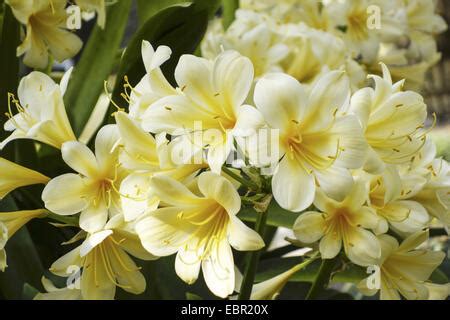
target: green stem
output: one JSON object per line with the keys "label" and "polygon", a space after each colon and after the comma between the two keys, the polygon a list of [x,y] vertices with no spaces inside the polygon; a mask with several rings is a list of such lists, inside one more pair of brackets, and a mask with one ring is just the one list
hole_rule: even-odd
{"label": "green stem", "polygon": [[78,227],[78,220],[76,217],[70,216],[66,216],[58,215],[49,211],[48,211],[47,215],[42,218],[48,218],[56,221],[60,223],[66,224],[70,226]]}
{"label": "green stem", "polygon": [[[255,277],[257,268],[262,251],[263,250],[257,250],[259,251],[254,251],[249,254],[241,286],[239,295],[237,300],[248,300],[250,299]],[[263,212],[258,215],[255,227],[255,231],[258,232],[262,237],[265,230],[267,216],[267,212]]]}
{"label": "green stem", "polygon": [[332,259],[323,259],[317,275],[308,293],[307,292],[306,300],[311,300],[316,299],[317,295],[327,286],[330,280],[331,274],[337,262],[337,257]]}
{"label": "green stem", "polygon": [[239,0],[224,0],[222,1],[223,7],[223,25],[225,29],[226,30],[232,23],[235,19],[235,12],[239,7]]}
{"label": "green stem", "polygon": [[238,182],[245,186],[251,190],[254,191],[258,190],[258,187],[253,183],[249,180],[246,180],[242,177],[235,173],[231,170],[228,168],[224,166],[223,168],[222,166],[222,171]]}

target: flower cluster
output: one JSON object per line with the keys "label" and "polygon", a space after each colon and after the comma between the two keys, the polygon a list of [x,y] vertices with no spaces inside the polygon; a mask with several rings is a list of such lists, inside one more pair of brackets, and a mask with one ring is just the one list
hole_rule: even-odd
{"label": "flower cluster", "polygon": [[[69,17],[66,7],[68,3],[66,0],[41,0],[37,1],[17,0],[5,0],[10,7],[15,17],[26,29],[23,41],[17,48],[17,56],[24,56],[24,64],[30,67],[43,69],[48,65],[50,57],[60,62],[73,57],[79,52],[82,46],[82,40],[67,28]],[[106,17],[105,12],[105,0],[74,0],[75,4],[84,12],[96,12],[98,16],[98,24],[102,27],[104,27]]]}
{"label": "flower cluster", "polygon": [[236,19],[225,32],[219,20],[212,24],[202,46],[202,53],[209,58],[217,55],[221,48],[236,50],[250,58],[254,64],[257,75],[276,70],[280,70],[291,75],[303,83],[311,83],[324,69],[333,70],[346,70],[355,86],[363,86],[366,73],[381,73],[379,62],[387,64],[395,80],[407,79],[407,88],[418,90],[424,83],[426,71],[438,62],[440,57],[434,36],[446,30],[447,26],[443,18],[435,13],[435,1],[423,0],[401,0],[351,1],[329,0],[322,1],[308,0],[287,0],[283,1],[263,0],[244,0],[236,15]]}
{"label": "flower cluster", "polygon": [[[350,263],[363,267],[376,266],[380,269],[380,286],[374,289],[364,279],[358,287],[365,294],[375,294],[379,289],[381,299],[432,299],[448,297],[449,286],[430,283],[430,274],[441,264],[445,255],[420,246],[428,239],[428,228],[432,222],[450,227],[450,166],[444,159],[436,158],[436,148],[428,137],[427,108],[421,95],[404,87],[412,69],[418,70],[409,58],[416,49],[423,54],[422,40],[443,29],[442,21],[424,1],[415,0],[396,2],[377,0],[380,6],[389,8],[380,19],[389,26],[373,33],[366,30],[367,6],[364,1],[331,2],[319,7],[316,1],[287,1],[281,6],[268,1],[244,1],[244,7],[257,11],[240,10],[234,23],[224,32],[215,21],[202,46],[204,57],[181,55],[174,73],[175,83],[169,83],[160,67],[171,58],[171,49],[165,45],[155,49],[148,41],[141,42],[145,76],[125,94],[128,106],[113,113],[114,123],[102,126],[91,145],[78,141],[69,122],[63,100],[71,71],[66,73],[59,84],[43,73],[34,71],[21,80],[16,98],[10,93],[8,120],[3,128],[11,135],[0,143],[0,149],[18,139],[27,139],[59,149],[68,173],[49,178],[35,171],[0,158],[0,199],[21,186],[45,184],[41,197],[45,209],[0,213],[0,269],[6,268],[5,244],[14,232],[33,218],[48,217],[72,221],[79,232],[70,242],[83,242],[52,264],[50,271],[57,276],[70,277],[75,266],[81,270],[80,288],[56,288],[45,278],[44,285],[49,292],[37,295],[41,299],[114,299],[117,287],[133,294],[143,293],[147,287],[145,277],[133,258],[151,260],[176,254],[174,267],[177,275],[188,284],[196,282],[201,272],[208,288],[216,297],[227,298],[237,291],[242,276],[235,266],[233,251],[257,251],[267,246],[263,237],[240,219],[239,211],[250,203],[263,216],[272,197],[277,204],[298,218],[292,228],[299,245],[316,248],[314,258],[333,259],[339,255]],[[272,279],[253,287],[252,298],[274,298],[291,276],[307,265],[308,261]],[[391,46],[405,65],[389,68],[393,60],[382,63],[384,46]],[[406,29],[396,30],[397,16],[403,9]],[[58,10],[54,0],[51,7],[43,5],[38,10]],[[399,49],[399,41],[406,36],[410,44]],[[420,63],[432,64],[429,57],[421,56]],[[27,24],[32,33],[34,18]],[[67,32],[49,28],[49,32]]]}

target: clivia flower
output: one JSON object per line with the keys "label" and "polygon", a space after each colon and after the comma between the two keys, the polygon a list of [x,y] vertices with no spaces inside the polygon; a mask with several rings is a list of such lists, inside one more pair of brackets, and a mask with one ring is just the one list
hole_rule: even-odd
{"label": "clivia flower", "polygon": [[234,186],[225,178],[211,172],[205,172],[198,177],[197,184],[199,195],[193,193],[183,184],[165,176],[156,176],[152,178],[151,184],[157,195],[165,205],[138,220],[136,224],[136,230],[145,249],[157,256],[167,256],[177,253],[175,265],[176,272],[181,279],[190,284],[194,283],[197,279],[201,268],[208,288],[217,296],[224,298],[233,293],[235,285],[235,275],[233,254],[230,246],[240,251],[248,251],[259,250],[264,246],[264,242],[260,235],[248,227],[235,216],[241,208],[241,200]]}

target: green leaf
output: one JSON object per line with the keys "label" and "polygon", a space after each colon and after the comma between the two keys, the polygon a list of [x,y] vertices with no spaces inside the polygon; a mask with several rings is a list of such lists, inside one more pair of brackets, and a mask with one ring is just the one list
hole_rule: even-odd
{"label": "green leaf", "polygon": [[104,82],[112,72],[116,58],[116,54],[120,47],[121,41],[128,21],[128,17],[132,0],[121,0],[108,7],[108,17],[104,31],[99,26],[95,26],[84,49],[80,60],[75,68],[66,93],[64,98],[71,122],[74,130],[77,135],[81,133],[104,87]]}
{"label": "green leaf", "polygon": [[39,292],[38,290],[29,284],[27,283],[25,283],[23,287],[23,289],[21,299],[26,300],[33,300],[33,299]]}
{"label": "green leaf", "polygon": [[186,292],[186,300],[203,300],[203,298],[196,294],[190,292]]}
{"label": "green leaf", "polygon": [[[3,124],[7,119],[4,114],[8,111],[7,107],[8,103],[8,93],[16,93],[19,80],[19,59],[16,55],[16,49],[20,42],[20,25],[15,18],[9,6],[5,5],[6,6],[0,5],[4,8],[1,31],[2,30],[0,41],[0,123],[0,141],[7,137],[8,133],[3,130]],[[2,152],[2,155],[12,159],[12,151],[10,147]]]}
{"label": "green leaf", "polygon": [[[174,5],[188,2],[189,1],[177,0],[160,0],[156,1],[142,0],[137,0],[137,2],[139,25],[142,26],[148,19],[152,17],[160,11],[170,6]],[[201,10],[206,9],[208,12],[210,18],[219,10],[221,0],[193,0],[192,2],[196,4],[198,9]]]}
{"label": "green leaf", "polygon": [[[141,52],[142,41],[145,40],[149,41],[155,49],[160,45],[164,45],[169,46],[172,50],[172,54],[171,59],[164,64],[162,69],[169,81],[174,82],[173,74],[180,55],[194,52],[201,40],[206,30],[208,21],[207,10],[200,10],[192,4],[190,5],[178,5],[167,8],[159,12],[151,18],[142,26],[131,40],[122,58],[115,87],[112,96],[114,101],[118,102],[121,98],[120,94],[123,88],[124,83],[123,79],[126,74],[131,84],[137,84],[145,74],[145,68],[142,61]],[[110,107],[107,117],[115,110],[112,104]]]}
{"label": "green leaf", "polygon": [[440,269],[436,269],[432,274],[430,278],[430,281],[437,284],[445,284],[449,283],[449,279],[447,275]]}
{"label": "green leaf", "polygon": [[232,23],[235,19],[235,12],[239,7],[239,0],[224,0],[222,1],[223,5],[223,17],[222,22],[225,29],[227,29]]}
{"label": "green leaf", "polygon": [[[278,227],[292,228],[293,225],[299,214],[284,209],[279,206],[275,201],[271,201],[273,202],[269,205],[267,221],[267,225]],[[244,208],[238,215],[241,220],[249,222],[255,222],[258,214],[253,208]]]}
{"label": "green leaf", "polygon": [[[258,282],[264,281],[276,276],[288,270],[297,264],[301,263],[304,259],[301,257],[290,257],[288,258],[277,258],[262,260],[260,264],[259,272],[256,276],[255,281]],[[369,275],[364,268],[353,264],[347,264],[339,270],[332,273],[331,283],[358,283],[363,279],[369,276]],[[291,282],[313,282],[320,267],[321,261],[317,260],[295,274],[290,279]]]}

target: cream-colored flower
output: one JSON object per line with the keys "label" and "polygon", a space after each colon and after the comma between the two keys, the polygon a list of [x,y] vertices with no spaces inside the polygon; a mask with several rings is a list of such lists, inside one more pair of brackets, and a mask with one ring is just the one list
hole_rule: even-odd
{"label": "cream-colored flower", "polygon": [[288,53],[288,47],[283,43],[277,31],[278,27],[273,19],[267,16],[254,12],[240,9],[236,11],[236,19],[225,32],[219,18],[212,22],[206,35],[202,43],[202,55],[209,59],[214,59],[224,50],[235,50],[251,60],[255,71],[255,77],[257,78],[269,72],[281,71],[280,62],[285,58]]}
{"label": "cream-colored flower", "polygon": [[243,251],[258,250],[264,246],[264,242],[258,234],[243,223],[236,216],[241,206],[241,199],[234,186],[225,178],[210,172],[205,172],[198,177],[197,184],[199,195],[192,193],[187,187],[176,181],[165,176],[156,176],[152,178],[151,184],[157,195],[166,206],[158,209],[138,221],[136,225],[136,230],[144,246],[148,251],[157,256],[166,256],[177,253],[175,268],[179,277],[189,284],[195,282],[198,277],[201,266],[207,287],[216,295],[224,298],[233,293],[235,282],[235,276],[233,255],[230,245],[237,250]]}
{"label": "cream-colored flower", "polygon": [[7,266],[6,258],[6,254],[5,247],[8,240],[23,226],[31,220],[45,215],[47,211],[43,209],[36,210],[19,211],[11,212],[0,212],[0,271],[4,271]]}
{"label": "cream-colored flower", "polygon": [[65,29],[68,16],[65,10],[67,2],[64,0],[7,0],[6,3],[11,7],[14,14],[18,21],[26,26],[26,36],[23,42],[17,49],[17,55],[20,56],[24,54],[24,63],[28,66],[41,69],[47,66],[49,59],[49,52],[57,61],[61,62],[76,55],[82,47],[82,41],[73,33]]}
{"label": "cream-colored flower", "polygon": [[401,179],[396,167],[391,165],[386,167],[386,170],[380,175],[370,176],[369,181],[370,189],[368,198],[369,206],[375,209],[380,218],[380,223],[377,229],[377,233],[387,233],[390,224],[396,231],[409,234],[417,232],[423,229],[429,221],[429,215],[423,206],[418,202],[405,199],[407,191],[404,191]]}
{"label": "cream-colored flower", "polygon": [[123,219],[119,214],[109,221],[104,230],[89,235],[83,243],[53,263],[50,270],[54,274],[65,277],[73,276],[74,266],[82,267],[80,283],[81,295],[84,300],[109,300],[114,298],[117,287],[134,294],[140,294],[145,291],[146,285],[145,279],[139,268],[130,256],[131,255],[142,260],[153,260],[157,258],[143,249],[138,237],[133,233],[133,226],[124,224]]}
{"label": "cream-colored flower", "polygon": [[[32,72],[21,80],[18,89],[18,100],[10,93],[8,102],[9,110],[8,114],[9,119],[4,125],[5,131],[12,131],[10,136],[0,143],[0,149],[4,148],[6,144],[16,139],[33,139],[50,145],[60,149],[63,142],[76,140],[67,116],[63,100],[63,96],[65,92],[71,72],[70,69],[64,76],[59,85],[54,82],[50,77],[40,72]],[[14,115],[11,107],[16,107],[18,113]]]}
{"label": "cream-colored flower", "polygon": [[402,91],[403,81],[393,84],[389,71],[383,63],[383,78],[374,75],[370,76],[375,80],[375,89],[365,88],[358,91],[352,96],[349,111],[358,115],[365,132],[366,139],[371,148],[365,170],[372,173],[382,173],[386,164],[407,164],[415,154],[420,151],[426,141],[424,126],[427,114],[426,106],[421,95],[411,91]]}
{"label": "cream-colored flower", "polygon": [[42,277],[41,281],[46,293],[38,293],[32,300],[81,300],[82,298],[81,294],[81,290],[75,286],[73,288],[71,287],[57,288],[48,278]]}
{"label": "cream-colored flower", "polygon": [[20,187],[37,184],[45,184],[51,179],[35,171],[16,164],[5,159],[0,157],[0,200],[4,198],[8,193]]}
{"label": "cream-colored flower", "polygon": [[378,29],[374,28],[372,31],[368,26],[369,15],[368,8],[372,3],[368,0],[362,0],[360,1],[332,1],[325,7],[332,22],[329,30],[339,36],[345,41],[348,48],[351,53],[352,57],[361,59],[365,62],[373,61],[376,58],[380,41],[379,31],[383,28]]}
{"label": "cream-colored flower", "polygon": [[[400,246],[396,239],[387,235],[382,235],[378,237],[381,247],[381,256],[379,264],[380,270],[380,300],[398,300],[403,297],[409,300],[424,300],[430,298],[429,284],[426,282],[432,273],[442,262],[445,257],[445,253],[438,251],[431,251],[424,249],[416,249],[428,239],[428,231],[423,231],[414,234],[404,240]],[[367,288],[368,281],[365,279],[359,285],[360,290],[367,295],[374,295],[379,289]],[[433,294],[431,298],[437,298],[437,295]]]}
{"label": "cream-colored flower", "polygon": [[[354,115],[342,116],[339,111],[346,108],[349,100],[350,92],[348,79],[342,71],[334,71],[321,76],[307,94],[303,86],[295,79],[285,74],[269,74],[257,82],[255,90],[254,99],[257,107],[271,130],[278,130],[279,136],[280,161],[275,171],[272,181],[272,188],[275,199],[284,208],[292,211],[299,212],[309,207],[314,200],[316,185],[320,185],[327,194],[339,200],[343,199],[352,185],[353,179],[348,169],[353,168],[359,168],[362,164],[367,148],[358,119]],[[267,147],[265,141],[260,141],[262,149]]]}
{"label": "cream-colored flower", "polygon": [[443,17],[435,13],[436,9],[436,1],[420,0],[406,0],[404,2],[406,7],[407,19],[407,23],[410,30],[420,31],[425,33],[432,34],[436,34],[444,32],[447,28],[447,25]]}
{"label": "cream-colored flower", "polygon": [[137,121],[131,118],[123,112],[116,112],[115,117],[120,136],[119,153],[120,165],[131,172],[120,184],[120,194],[123,213],[126,221],[131,221],[146,213],[152,211],[158,207],[159,200],[154,194],[150,185],[151,177],[156,174],[160,174],[167,175],[179,181],[183,181],[191,176],[203,168],[207,168],[207,164],[203,162],[199,164],[178,164],[173,161],[174,153],[173,148],[175,140],[169,145],[164,133],[159,134],[156,138],[142,129]]}
{"label": "cream-colored flower", "polygon": [[366,184],[362,180],[357,180],[354,185],[352,190],[342,202],[338,202],[325,196],[322,192],[318,191],[314,203],[315,207],[321,211],[319,212],[309,211],[302,214],[297,218],[293,228],[296,238],[305,243],[313,243],[320,240],[319,248],[322,259],[331,259],[337,256],[341,250],[342,245],[348,258],[354,263],[362,266],[375,265],[380,256],[380,246],[376,236],[371,232],[366,229],[376,229],[379,220],[373,209],[365,205],[367,199],[368,191]]}
{"label": "cream-colored flower", "polygon": [[177,91],[173,88],[164,76],[160,68],[160,66],[170,58],[171,54],[171,49],[166,46],[159,46],[155,51],[148,41],[142,41],[141,53],[143,62],[146,70],[146,74],[137,85],[133,88],[128,84],[131,93],[128,94],[129,98],[129,116],[139,122],[141,122],[142,117],[151,104],[163,97],[171,95],[176,95]]}
{"label": "cream-colored flower", "polygon": [[305,23],[311,27],[321,30],[328,30],[330,22],[329,16],[324,3],[314,0],[243,0],[240,4],[242,8],[247,9],[254,10],[260,13],[263,13],[275,19],[280,23],[297,23],[301,22]]}
{"label": "cream-colored flower", "polygon": [[80,9],[86,12],[96,12],[97,16],[97,23],[101,28],[105,28],[106,16],[105,0],[75,0],[76,6],[77,4],[80,8]]}
{"label": "cream-colored flower", "polygon": [[344,42],[337,37],[329,33],[311,28],[303,24],[289,24],[280,26],[278,32],[282,42],[289,48],[289,53],[286,58],[282,61],[281,65],[285,73],[291,75],[303,84],[311,83],[327,70],[336,70],[345,66],[347,58],[347,49]]}
{"label": "cream-colored flower", "polygon": [[280,294],[284,287],[291,277],[292,277],[298,272],[314,261],[314,259],[310,259],[293,267],[285,272],[282,273],[274,277],[259,283],[255,284],[252,289],[250,300],[275,300]]}
{"label": "cream-colored flower", "polygon": [[443,159],[435,159],[427,168],[430,172],[428,180],[418,192],[410,195],[410,199],[419,203],[426,208],[429,214],[441,221],[446,227],[450,227],[450,166],[448,162]]}
{"label": "cream-colored flower", "polygon": [[253,82],[253,69],[251,61],[247,58],[234,51],[225,51],[213,61],[191,55],[183,55],[180,59],[175,71],[175,77],[179,87],[178,94],[165,97],[152,104],[144,114],[142,124],[144,130],[155,133],[166,132],[175,136],[183,136],[190,140],[196,150],[203,148],[207,149],[207,161],[212,171],[220,173],[222,167],[233,148],[233,131],[239,119],[253,112],[254,108],[244,105]]}
{"label": "cream-colored flower", "polygon": [[121,212],[119,187],[124,175],[122,168],[118,164],[118,151],[116,147],[119,137],[117,128],[113,125],[107,125],[100,130],[95,141],[95,154],[85,145],[79,142],[67,142],[62,147],[62,156],[64,160],[78,174],[70,173],[59,176],[51,180],[44,189],[42,196],[46,208],[57,214],[64,215],[73,215],[81,212],[80,219],[80,227],[90,233],[102,230],[109,218]]}

